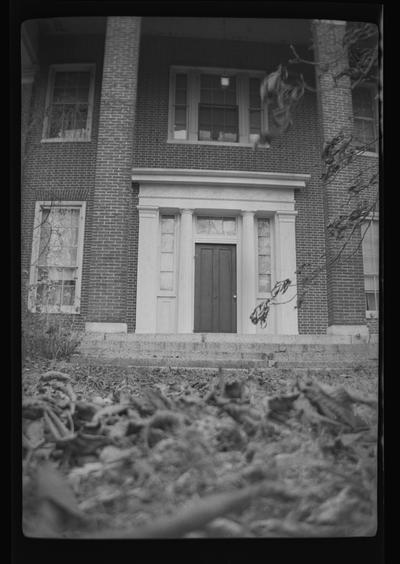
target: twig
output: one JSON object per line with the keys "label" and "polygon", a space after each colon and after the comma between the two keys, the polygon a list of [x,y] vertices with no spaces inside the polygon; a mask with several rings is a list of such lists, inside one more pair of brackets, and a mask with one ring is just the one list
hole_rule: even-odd
{"label": "twig", "polygon": [[191,502],[188,506],[181,508],[175,515],[163,517],[151,524],[138,529],[126,532],[111,530],[97,532],[86,536],[86,538],[179,538],[192,531],[202,528],[215,518],[228,513],[241,510],[254,499],[260,495],[283,496],[290,499],[297,498],[299,494],[288,492],[282,488],[270,485],[263,484],[246,488],[239,492],[216,494],[206,498]]}

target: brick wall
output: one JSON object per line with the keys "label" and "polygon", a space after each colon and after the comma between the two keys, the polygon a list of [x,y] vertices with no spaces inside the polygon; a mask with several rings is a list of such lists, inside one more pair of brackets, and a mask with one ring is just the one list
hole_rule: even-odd
{"label": "brick wall", "polygon": [[[135,296],[127,294],[128,282],[128,254],[132,252],[128,245],[129,239],[136,224],[131,223],[133,213],[132,204],[132,164],[134,123],[136,102],[137,72],[140,34],[140,18],[128,17],[109,17],[107,23],[105,49],[95,179],[92,208],[90,249],[95,259],[90,264],[89,321],[94,322],[126,322],[127,304]],[[131,280],[130,289],[134,289]]]}
{"label": "brick wall", "polygon": [[[307,93],[297,111],[292,129],[269,149],[261,148],[255,152],[251,147],[243,147],[178,144],[167,143],[168,125],[169,68],[173,65],[228,67],[272,71],[281,63],[291,58],[289,47],[246,42],[150,37],[143,37],[141,45],[139,75],[133,166],[138,167],[153,167],[287,172],[311,174],[311,180],[304,190],[296,192],[296,207],[298,214],[296,221],[297,262],[309,261],[314,263],[324,251],[324,233],[323,200],[320,179],[320,141],[317,120],[315,94]],[[323,271],[311,288],[299,312],[299,332],[304,333],[326,333],[327,323],[326,278]],[[306,79],[312,83],[313,74]],[[308,69],[301,69],[307,75]]]}
{"label": "brick wall", "polygon": [[[342,130],[348,134],[352,129],[352,104],[349,77],[342,77],[335,86],[333,75],[344,69],[347,63],[343,50],[340,48],[345,30],[345,25],[318,20],[313,23],[314,44],[317,60],[327,64],[327,68],[319,67],[318,94],[321,133],[324,141],[329,141]],[[332,263],[333,257],[337,256],[343,242],[332,238],[326,231],[326,244],[328,261],[332,264],[327,268],[328,310],[328,325],[365,325],[365,306],[362,253],[360,245],[360,231],[354,234],[345,252],[348,258]],[[326,225],[332,217],[350,210],[344,204],[348,196],[347,189],[357,170],[357,165],[354,163],[341,171],[324,186],[324,212]]]}
{"label": "brick wall", "polygon": [[[24,168],[24,188],[22,196],[22,268],[29,268],[35,200],[43,199],[84,200],[88,202],[85,236],[81,314],[73,317],[83,326],[84,321],[126,321],[130,332],[135,328],[137,250],[138,238],[138,185],[131,186],[130,167],[151,167],[244,170],[303,173],[312,174],[306,189],[296,192],[296,241],[297,261],[315,263],[325,250],[324,227],[327,218],[321,181],[320,152],[322,144],[322,134],[317,117],[317,100],[315,94],[307,93],[297,111],[292,129],[269,149],[262,148],[256,151],[249,147],[183,145],[167,143],[169,75],[169,65],[217,66],[271,71],[291,56],[289,48],[244,42],[228,42],[145,36],[141,38],[135,124],[132,115],[135,86],[135,68],[134,54],[138,47],[132,34],[137,27],[134,18],[114,18],[114,27],[109,27],[108,75],[103,83],[103,103],[99,137],[99,120],[103,65],[104,37],[99,36],[62,38],[42,41],[39,59],[41,63],[33,93],[33,122],[28,133],[28,151]],[[92,140],[87,143],[40,143],[49,63],[96,62],[96,77]],[[325,333],[328,323],[327,278],[323,271],[311,288],[299,312],[299,333]],[[362,264],[358,264],[340,272],[342,283],[338,288],[345,315],[351,316],[354,299],[353,285],[362,286]],[[338,298],[331,289],[329,296],[332,305]],[[343,195],[340,190],[331,194],[332,198]],[[362,289],[357,300],[364,300]],[[335,278],[329,273],[331,285]]]}
{"label": "brick wall", "polygon": [[[41,37],[38,58],[40,62],[33,86],[31,114],[27,128],[26,151],[22,169],[21,216],[21,261],[23,273],[23,304],[27,296],[26,283],[30,264],[35,204],[36,200],[64,200],[69,201],[80,200],[88,202],[85,231],[81,297],[81,314],[73,316],[77,326],[82,327],[86,317],[89,291],[88,276],[88,268],[92,258],[89,248],[89,240],[92,194],[94,185],[96,152],[104,44],[104,37],[95,35],[87,36],[74,35],[58,37]],[[90,142],[61,142],[51,143],[41,142],[49,68],[50,64],[77,63],[96,63],[95,88],[92,134]]]}

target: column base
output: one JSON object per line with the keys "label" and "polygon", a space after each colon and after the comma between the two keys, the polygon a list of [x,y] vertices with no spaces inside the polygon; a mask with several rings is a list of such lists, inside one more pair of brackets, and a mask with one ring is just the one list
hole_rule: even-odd
{"label": "column base", "polygon": [[349,336],[360,341],[364,341],[368,340],[369,336],[369,331],[367,325],[332,325],[327,328],[327,335],[338,336]]}
{"label": "column base", "polygon": [[103,322],[86,322],[85,325],[85,332],[91,333],[95,332],[100,333],[127,333],[127,323]]}

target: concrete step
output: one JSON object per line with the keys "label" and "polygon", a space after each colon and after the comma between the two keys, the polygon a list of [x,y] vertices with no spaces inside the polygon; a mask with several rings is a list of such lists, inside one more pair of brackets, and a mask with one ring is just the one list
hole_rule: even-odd
{"label": "concrete step", "polygon": [[378,343],[355,342],[324,336],[282,336],[281,342],[277,341],[276,336],[245,335],[214,336],[206,335],[163,335],[149,336],[125,334],[100,336],[88,334],[83,340],[80,349],[80,356],[93,359],[130,361],[137,366],[204,367],[216,367],[248,368],[277,366],[282,367],[314,367],[322,368],[328,365],[342,366],[378,364]]}

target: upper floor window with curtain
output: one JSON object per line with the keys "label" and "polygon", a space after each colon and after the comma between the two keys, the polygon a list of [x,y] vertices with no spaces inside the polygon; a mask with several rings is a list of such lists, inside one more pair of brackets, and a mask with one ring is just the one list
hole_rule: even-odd
{"label": "upper floor window with curtain", "polygon": [[261,104],[260,91],[260,79],[265,74],[261,71],[243,71],[228,69],[172,67],[170,77],[169,133],[168,140],[176,142],[220,144],[237,144],[250,145],[255,141],[262,128],[263,123],[266,119],[266,115]]}
{"label": "upper floor window with curtain", "polygon": [[94,65],[80,64],[78,65],[52,65],[50,68],[46,101],[45,115],[42,140],[47,141],[90,141],[93,108],[94,86]]}

